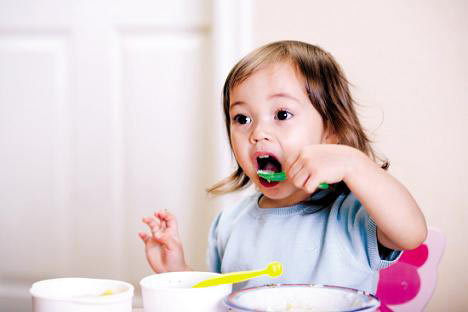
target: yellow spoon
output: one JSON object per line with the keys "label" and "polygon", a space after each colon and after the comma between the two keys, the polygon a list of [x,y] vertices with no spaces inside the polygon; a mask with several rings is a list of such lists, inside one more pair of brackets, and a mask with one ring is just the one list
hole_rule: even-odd
{"label": "yellow spoon", "polygon": [[275,261],[268,264],[267,268],[259,270],[248,271],[234,272],[225,274],[205,280],[193,286],[192,288],[199,288],[204,287],[215,286],[223,284],[228,284],[237,283],[253,278],[266,274],[272,277],[276,278],[282,274],[282,263]]}

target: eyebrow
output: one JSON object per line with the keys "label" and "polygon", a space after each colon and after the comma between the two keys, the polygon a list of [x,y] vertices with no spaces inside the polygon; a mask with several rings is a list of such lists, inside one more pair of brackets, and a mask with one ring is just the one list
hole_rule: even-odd
{"label": "eyebrow", "polygon": [[272,95],[271,96],[270,94],[269,99],[276,98],[285,98],[290,99],[299,103],[301,102],[295,97],[287,93],[277,93]]}
{"label": "eyebrow", "polygon": [[246,103],[242,101],[237,101],[233,103],[230,105],[230,109],[231,108],[237,105],[242,105]]}
{"label": "eyebrow", "polygon": [[[295,97],[286,93],[276,93],[269,96],[268,99],[279,98],[286,98],[295,101],[295,102],[300,103],[300,101]],[[237,105],[242,105],[246,103],[242,101],[236,101],[230,105],[230,109],[231,108]]]}

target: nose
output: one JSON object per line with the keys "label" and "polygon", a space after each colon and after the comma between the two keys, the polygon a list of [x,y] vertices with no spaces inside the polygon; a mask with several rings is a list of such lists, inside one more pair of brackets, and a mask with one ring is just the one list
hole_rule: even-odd
{"label": "nose", "polygon": [[259,142],[264,140],[269,141],[271,140],[271,134],[269,133],[268,126],[263,122],[254,122],[254,123],[250,138],[250,143],[255,144]]}

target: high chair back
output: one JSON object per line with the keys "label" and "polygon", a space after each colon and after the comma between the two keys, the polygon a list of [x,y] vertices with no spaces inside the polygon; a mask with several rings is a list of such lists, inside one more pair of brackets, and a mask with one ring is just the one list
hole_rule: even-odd
{"label": "high chair back", "polygon": [[412,312],[423,311],[430,299],[436,286],[438,266],[445,248],[445,237],[439,230],[429,227],[427,240],[420,246],[413,250],[405,251],[397,262],[388,268],[380,271],[379,276],[379,280],[376,295],[381,301],[380,312],[396,311],[405,311]]}

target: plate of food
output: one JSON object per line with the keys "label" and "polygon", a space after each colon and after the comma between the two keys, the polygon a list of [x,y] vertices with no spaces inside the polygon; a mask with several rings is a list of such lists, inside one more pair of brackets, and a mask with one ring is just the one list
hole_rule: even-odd
{"label": "plate of food", "polygon": [[227,296],[224,301],[225,305],[232,311],[239,311],[248,312],[252,311],[261,312],[277,312],[281,311],[296,312],[341,311],[355,312],[356,311],[376,311],[380,305],[380,301],[372,294],[362,291],[354,289],[335,286],[304,284],[274,284],[238,290]]}

